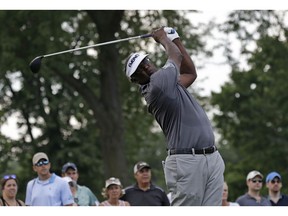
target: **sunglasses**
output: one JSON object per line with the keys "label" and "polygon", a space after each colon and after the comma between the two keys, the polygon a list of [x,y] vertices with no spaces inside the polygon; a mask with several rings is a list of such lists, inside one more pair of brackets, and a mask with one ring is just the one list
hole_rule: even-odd
{"label": "sunglasses", "polygon": [[4,181],[5,180],[12,179],[16,179],[16,175],[14,174],[10,174],[12,175],[7,175],[3,176]]}
{"label": "sunglasses", "polygon": [[279,180],[271,180],[272,185],[273,184],[278,183],[278,184],[282,182]]}
{"label": "sunglasses", "polygon": [[250,180],[254,183],[258,182],[261,183],[262,183],[262,180],[261,179],[255,180],[257,179],[252,179],[254,180]]}
{"label": "sunglasses", "polygon": [[35,166],[40,167],[44,165],[48,165],[49,163],[49,161],[47,160],[43,160],[38,162],[35,164]]}

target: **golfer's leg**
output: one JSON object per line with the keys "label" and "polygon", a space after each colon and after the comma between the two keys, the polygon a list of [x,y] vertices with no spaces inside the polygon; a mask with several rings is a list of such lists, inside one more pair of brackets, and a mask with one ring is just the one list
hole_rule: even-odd
{"label": "golfer's leg", "polygon": [[207,159],[209,176],[207,183],[207,187],[206,188],[202,205],[205,206],[221,206],[222,204],[223,185],[224,181],[224,173],[225,167],[224,162],[219,152],[215,152],[215,153],[208,155],[206,155]]}

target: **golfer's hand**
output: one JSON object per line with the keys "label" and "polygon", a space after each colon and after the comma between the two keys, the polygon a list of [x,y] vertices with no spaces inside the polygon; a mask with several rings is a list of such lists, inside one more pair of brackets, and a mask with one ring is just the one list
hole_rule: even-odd
{"label": "golfer's hand", "polygon": [[172,41],[177,38],[179,38],[179,36],[175,29],[174,29],[171,27],[164,27],[164,31],[166,32],[168,38]]}
{"label": "golfer's hand", "polygon": [[154,39],[157,43],[161,43],[162,40],[166,38],[167,38],[166,32],[164,31],[164,27],[160,27],[162,28],[157,29],[152,32],[152,35]]}

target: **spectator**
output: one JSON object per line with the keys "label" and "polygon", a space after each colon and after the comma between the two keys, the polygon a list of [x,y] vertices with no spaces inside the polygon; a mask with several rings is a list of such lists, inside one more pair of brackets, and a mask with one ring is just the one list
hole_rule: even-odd
{"label": "spectator", "polygon": [[33,179],[28,182],[26,191],[26,195],[25,204],[29,206],[72,206],[74,202],[72,194],[70,189],[67,183],[60,177],[55,174],[50,172],[51,164],[47,155],[42,152],[37,152],[33,157],[32,162],[33,166],[33,170],[37,173],[38,177]]}
{"label": "spectator", "polygon": [[125,188],[125,193],[122,198],[123,200],[127,201],[133,206],[170,206],[170,203],[168,198],[166,194],[163,189],[155,185],[151,182],[151,169],[150,165],[145,162],[138,162],[134,167],[134,176],[136,180],[135,184]]}
{"label": "spectator", "polygon": [[222,202],[222,206],[238,206],[240,205],[236,202],[232,202],[228,201],[229,191],[228,187],[227,182],[224,181],[223,188]]}
{"label": "spectator", "polygon": [[69,176],[64,176],[66,177],[62,177],[68,184],[72,193],[74,199],[74,203],[73,206],[78,206],[78,199],[79,198],[75,197],[76,191],[77,193],[76,187],[77,189],[77,185],[76,182],[72,180]]}
{"label": "spectator", "polygon": [[267,197],[270,201],[272,206],[288,206],[288,196],[281,193],[282,183],[282,179],[280,174],[276,172],[271,172],[267,175],[266,180],[266,186],[268,189],[268,197]]}
{"label": "spectator", "polygon": [[74,196],[74,198],[77,202],[77,205],[82,206],[94,206],[99,205],[99,202],[97,198],[93,193],[88,187],[77,184],[79,177],[79,175],[77,167],[74,163],[69,162],[65,164],[64,164],[62,168],[62,177],[69,176],[72,180],[76,182],[76,192]]}
{"label": "spectator", "polygon": [[263,176],[259,171],[254,170],[248,173],[246,180],[246,183],[248,187],[248,192],[245,194],[237,198],[236,202],[241,206],[271,206],[271,204],[268,199],[262,196],[261,196],[260,192],[262,188]]}
{"label": "spectator", "polygon": [[18,181],[15,174],[10,174],[12,175],[4,175],[2,179],[1,178],[1,183],[2,195],[0,201],[0,206],[25,206],[25,204],[23,201],[16,198],[18,190]]}
{"label": "spectator", "polygon": [[106,200],[100,203],[99,206],[130,206],[129,202],[121,200],[120,198],[122,197],[123,193],[123,188],[121,183],[119,179],[114,177],[111,177],[105,181],[105,188],[103,188],[102,196],[103,194],[103,196]]}

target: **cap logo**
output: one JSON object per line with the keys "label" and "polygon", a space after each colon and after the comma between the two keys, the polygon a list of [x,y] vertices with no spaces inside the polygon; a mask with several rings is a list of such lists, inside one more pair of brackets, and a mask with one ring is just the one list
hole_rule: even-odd
{"label": "cap logo", "polygon": [[139,164],[138,163],[138,167],[142,166],[146,166],[148,164],[144,162]]}
{"label": "cap logo", "polygon": [[132,65],[135,61],[138,56],[139,58],[139,54],[137,54],[133,57],[132,58],[129,63],[128,66],[129,67],[133,66]]}

